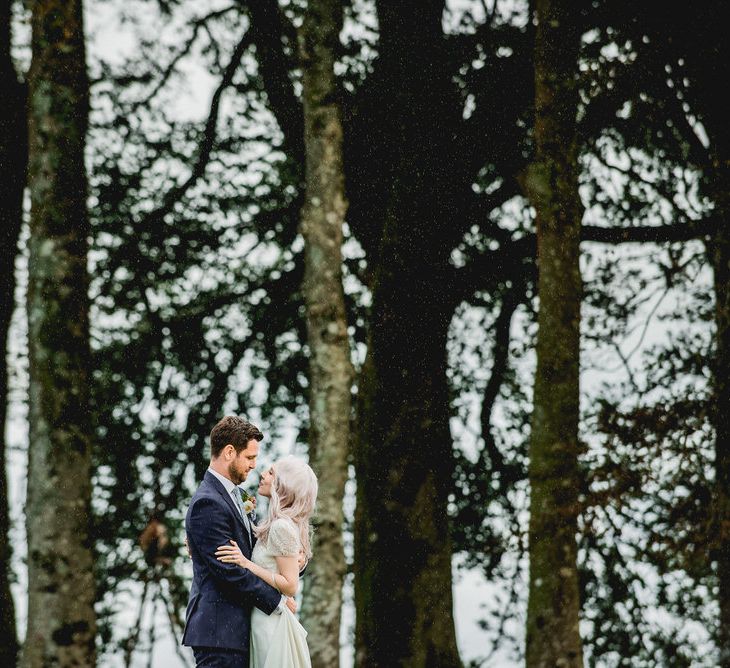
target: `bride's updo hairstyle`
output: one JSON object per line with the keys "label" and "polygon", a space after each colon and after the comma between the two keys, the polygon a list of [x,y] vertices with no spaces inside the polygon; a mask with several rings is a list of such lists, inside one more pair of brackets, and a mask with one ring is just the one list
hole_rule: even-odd
{"label": "bride's updo hairstyle", "polygon": [[273,466],[274,473],[271,488],[267,518],[255,529],[258,539],[266,541],[272,523],[279,518],[285,518],[291,520],[299,531],[301,544],[308,560],[312,556],[310,535],[311,531],[309,519],[314,510],[318,491],[318,482],[316,476],[310,466],[300,459],[291,455],[282,458],[275,462]]}

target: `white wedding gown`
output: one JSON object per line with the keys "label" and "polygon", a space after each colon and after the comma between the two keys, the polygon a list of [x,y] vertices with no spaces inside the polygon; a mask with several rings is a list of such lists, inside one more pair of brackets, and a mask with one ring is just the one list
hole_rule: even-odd
{"label": "white wedding gown", "polygon": [[[287,607],[281,614],[274,613],[267,615],[254,607],[251,618],[250,668],[311,668],[311,661],[306,640],[307,632]],[[256,543],[252,555],[252,561],[268,570],[278,572],[275,556],[298,556],[300,545],[297,528],[291,521],[279,518],[272,523],[266,543],[260,540]]]}

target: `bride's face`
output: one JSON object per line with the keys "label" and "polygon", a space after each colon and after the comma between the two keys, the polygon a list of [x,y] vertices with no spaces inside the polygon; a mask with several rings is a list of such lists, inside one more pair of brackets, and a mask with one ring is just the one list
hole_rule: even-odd
{"label": "bride's face", "polygon": [[274,470],[273,466],[266,471],[261,475],[258,487],[258,493],[263,496],[270,498],[271,496],[271,487],[273,482],[274,474]]}

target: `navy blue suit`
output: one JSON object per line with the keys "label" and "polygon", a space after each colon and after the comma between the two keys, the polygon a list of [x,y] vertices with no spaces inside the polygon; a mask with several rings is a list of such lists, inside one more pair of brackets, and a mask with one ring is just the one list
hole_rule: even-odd
{"label": "navy blue suit", "polygon": [[249,668],[250,615],[253,605],[269,615],[275,610],[281,600],[281,593],[247,570],[237,565],[218,561],[215,555],[216,548],[234,539],[246,557],[250,558],[253,547],[242,517],[233,500],[221,482],[208,471],[191,501],[186,517],[185,525],[193,564],[193,581],[186,613],[186,622],[182,644],[193,648],[198,666],[214,666],[224,668]]}

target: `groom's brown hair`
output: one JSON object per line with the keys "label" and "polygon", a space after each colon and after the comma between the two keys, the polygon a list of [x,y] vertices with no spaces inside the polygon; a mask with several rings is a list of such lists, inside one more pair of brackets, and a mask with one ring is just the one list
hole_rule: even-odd
{"label": "groom's brown hair", "polygon": [[231,444],[238,453],[247,448],[248,442],[252,440],[261,441],[264,437],[262,433],[256,426],[244,419],[236,416],[226,416],[219,421],[213,428],[210,434],[211,458],[217,458],[226,445]]}

